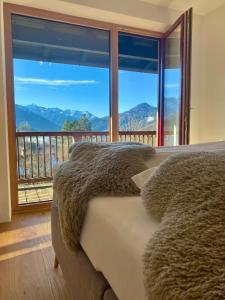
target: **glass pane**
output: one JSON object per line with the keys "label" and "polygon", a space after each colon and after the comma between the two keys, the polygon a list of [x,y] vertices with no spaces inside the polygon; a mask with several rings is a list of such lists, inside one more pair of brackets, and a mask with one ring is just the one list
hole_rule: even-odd
{"label": "glass pane", "polygon": [[84,131],[108,131],[109,105],[109,81],[110,77],[109,72],[110,64],[109,41],[109,32],[102,30],[22,16],[17,15],[13,15],[12,20],[15,93],[16,113],[16,123],[18,131],[59,131],[63,130]]}
{"label": "glass pane", "polygon": [[158,66],[159,62],[158,55],[158,45],[159,41],[157,39],[123,33],[119,33],[119,127],[121,140],[126,141],[133,140],[152,144],[156,144],[156,126],[158,98],[158,81],[159,77]]}
{"label": "glass pane", "polygon": [[181,40],[181,25],[179,25],[174,32],[173,32],[166,38],[165,45],[165,58],[164,81],[164,146],[174,146],[179,144],[180,119],[181,99],[182,81],[181,58],[181,46],[180,48]]}
{"label": "glass pane", "polygon": [[98,141],[108,141],[108,127],[110,95],[109,91],[110,73],[110,35],[108,31],[73,25],[17,15],[12,15],[14,83],[17,151],[18,201],[21,204],[51,200],[52,196],[52,177],[55,164],[68,159],[68,150],[71,144],[79,140]]}

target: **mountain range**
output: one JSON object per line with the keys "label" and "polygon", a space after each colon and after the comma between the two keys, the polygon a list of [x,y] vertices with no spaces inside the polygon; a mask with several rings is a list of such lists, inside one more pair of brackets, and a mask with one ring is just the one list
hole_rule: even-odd
{"label": "mountain range", "polygon": [[[17,130],[22,131],[61,131],[65,120],[70,121],[79,120],[85,113],[92,126],[92,131],[108,131],[108,116],[102,117],[97,117],[89,112],[87,111],[82,111],[72,110],[68,109],[64,110],[57,108],[49,108],[43,107],[33,104],[24,106],[17,104],[15,105],[16,115],[16,124]],[[155,130],[156,126],[156,120],[157,108],[150,105],[146,103],[142,103],[125,112],[119,114],[120,130],[124,131],[129,130]]]}

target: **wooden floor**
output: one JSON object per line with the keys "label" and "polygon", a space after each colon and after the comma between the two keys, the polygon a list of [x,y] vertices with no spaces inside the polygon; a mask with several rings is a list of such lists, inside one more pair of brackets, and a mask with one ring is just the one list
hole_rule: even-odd
{"label": "wooden floor", "polygon": [[19,204],[32,203],[43,202],[47,201],[52,200],[53,189],[52,188],[52,182],[43,182],[41,183],[31,183],[19,184],[18,187],[18,202]]}
{"label": "wooden floor", "polygon": [[60,268],[56,269],[53,268],[54,260],[54,255],[51,243],[50,220],[50,212],[19,215],[14,216],[11,223],[7,224],[0,224],[0,300],[50,300],[54,299],[61,300],[70,300],[71,297],[66,289]]}

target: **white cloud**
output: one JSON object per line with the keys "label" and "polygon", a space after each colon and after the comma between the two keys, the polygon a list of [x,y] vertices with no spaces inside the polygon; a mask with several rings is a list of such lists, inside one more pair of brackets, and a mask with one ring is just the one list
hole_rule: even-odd
{"label": "white cloud", "polygon": [[15,79],[15,83],[18,84],[29,85],[34,85],[53,86],[71,86],[76,85],[93,84],[97,84],[98,82],[99,81],[91,80],[56,80],[46,79],[42,78],[42,79],[33,78],[17,77],[16,75]]}

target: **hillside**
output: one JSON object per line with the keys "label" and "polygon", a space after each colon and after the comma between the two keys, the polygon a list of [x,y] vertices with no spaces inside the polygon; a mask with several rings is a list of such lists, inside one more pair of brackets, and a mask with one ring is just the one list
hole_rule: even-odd
{"label": "hillside", "polygon": [[[26,106],[16,104],[16,121],[17,129],[22,128],[21,124],[26,123],[30,126],[32,131],[60,131],[62,127],[65,120],[72,121],[80,119],[83,114],[86,114],[87,118],[91,122],[93,131],[108,131],[108,117],[104,117],[100,118],[95,116],[87,111],[66,110],[62,110],[58,108],[47,108],[38,106],[33,104]],[[157,108],[150,105],[146,103],[141,103],[128,111],[121,113],[119,117],[120,130],[155,130],[156,124],[156,118]]]}
{"label": "hillside", "polygon": [[31,129],[31,131],[59,131],[60,129],[60,127],[56,124],[45,118],[40,115],[33,113],[26,108],[26,107],[19,105],[16,104],[15,106],[16,114],[16,124],[17,130],[19,126],[24,123],[28,123],[30,125]]}
{"label": "hillside", "polygon": [[87,112],[72,110],[66,109],[68,110],[62,110],[58,108],[48,108],[42,107],[32,104],[33,105],[29,105],[25,106],[25,108],[33,113],[34,113],[41,116],[46,119],[54,123],[61,129],[65,120],[72,121],[76,119],[80,119],[81,117],[84,113],[87,115],[88,119],[90,119],[94,117],[91,113]]}
{"label": "hillside", "polygon": [[119,120],[120,126],[120,130],[125,130],[123,131],[130,130],[147,130],[146,127],[149,130],[155,130],[156,126],[156,120],[157,108],[150,105],[146,103],[142,103],[128,111],[121,113],[120,116]]}

